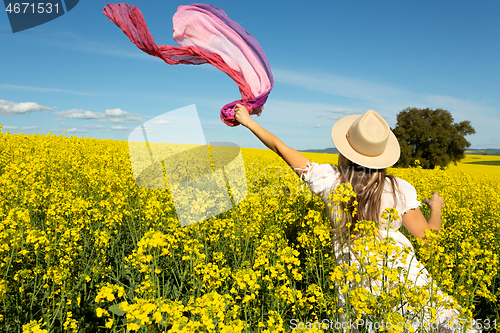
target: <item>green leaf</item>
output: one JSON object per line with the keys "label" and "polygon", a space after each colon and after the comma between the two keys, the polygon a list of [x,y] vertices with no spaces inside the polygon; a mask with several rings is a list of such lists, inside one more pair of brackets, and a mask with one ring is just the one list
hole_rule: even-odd
{"label": "green leaf", "polygon": [[114,314],[118,316],[122,316],[125,315],[126,312],[121,309],[120,309],[118,304],[115,304],[111,306],[107,309],[110,311]]}

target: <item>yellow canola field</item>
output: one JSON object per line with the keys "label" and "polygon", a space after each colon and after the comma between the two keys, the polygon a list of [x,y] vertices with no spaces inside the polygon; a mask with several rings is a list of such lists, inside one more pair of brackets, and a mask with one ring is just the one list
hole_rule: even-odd
{"label": "yellow canola field", "polygon": [[[488,176],[489,177],[500,177],[500,156],[488,155],[465,155],[465,158],[456,164],[451,163],[446,170],[453,172],[463,172],[476,177]],[[330,163],[336,165],[339,154],[304,153],[303,154],[310,159],[314,159],[318,161],[318,163]]]}
{"label": "yellow canola field", "polygon": [[464,159],[457,163],[457,165],[452,164],[447,168],[451,171],[461,171],[474,176],[479,177],[485,176],[492,177],[500,177],[500,156],[482,155],[466,155]]}
{"label": "yellow canola field", "polygon": [[[461,315],[469,325],[474,317],[486,331],[492,331],[499,320],[499,275],[497,270],[500,241],[500,183],[496,178],[476,178],[467,174],[440,170],[404,169],[390,171],[414,184],[421,202],[435,190],[444,196],[443,229],[439,235],[429,234],[428,246],[410,237],[422,262],[433,276],[435,284],[419,286],[401,282],[406,272],[394,263],[406,253],[388,239],[381,241],[371,236],[375,226],[367,220],[356,227],[366,236],[352,242],[359,261],[339,262],[331,243],[330,225],[322,200],[313,196],[296,175],[275,153],[266,150],[242,149],[247,189],[245,198],[230,209],[199,223],[181,227],[170,186],[162,190],[155,170],[142,168],[150,173],[135,180],[127,142],[50,135],[15,135],[0,133],[0,332],[324,332],[326,328],[333,332],[342,332],[342,324],[356,321],[358,332],[369,332],[366,323],[385,325],[386,332],[427,331],[436,327],[436,307],[461,309]],[[186,207],[195,213],[222,198],[220,193],[204,196],[194,190],[187,198],[194,201]],[[197,171],[196,155],[190,168],[165,161],[163,170],[178,170],[178,179],[190,179],[189,169]],[[336,156],[305,153],[308,158],[319,163],[336,163]],[[353,191],[346,187],[333,194],[337,201],[350,200]],[[453,301],[448,305],[436,292],[436,286],[451,295]],[[241,193],[227,185],[232,200]],[[371,281],[380,281],[380,288],[370,289]],[[136,184],[150,184],[151,179],[155,188],[143,188]],[[389,222],[395,211],[388,211],[386,215]],[[140,163],[147,163],[147,155]]]}

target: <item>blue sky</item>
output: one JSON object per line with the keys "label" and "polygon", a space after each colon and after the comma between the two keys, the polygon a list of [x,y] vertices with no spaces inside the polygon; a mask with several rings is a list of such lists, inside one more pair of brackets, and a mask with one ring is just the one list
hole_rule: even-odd
{"label": "blue sky", "polygon": [[[500,1],[316,1],[213,1],[209,3],[219,8],[256,38],[267,55],[276,83],[261,116],[253,118],[289,146],[299,150],[332,147],[330,131],[336,120],[348,114],[361,114],[370,109],[377,111],[394,127],[398,113],[407,107],[442,108],[450,111],[456,122],[470,120],[477,133],[467,137],[473,148],[500,148]],[[195,104],[207,142],[229,141],[242,147],[265,148],[263,144],[242,126],[231,128],[219,119],[220,107],[240,97],[237,86],[229,77],[209,65],[193,66],[183,65],[171,66],[140,51],[125,34],[101,13],[107,1],[82,1],[72,11],[43,25],[13,34],[6,13],[0,13],[0,124],[11,133],[51,133],[103,139],[127,139],[130,133],[144,122],[170,111]],[[149,0],[126,2],[140,9],[157,44],[179,45],[172,39],[172,17],[179,6],[190,2]]]}

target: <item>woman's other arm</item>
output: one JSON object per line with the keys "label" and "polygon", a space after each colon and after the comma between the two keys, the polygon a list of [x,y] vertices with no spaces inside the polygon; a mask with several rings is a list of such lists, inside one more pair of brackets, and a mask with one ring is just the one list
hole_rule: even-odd
{"label": "woman's other arm", "polygon": [[430,216],[428,222],[425,218],[422,213],[419,209],[413,209],[404,214],[402,220],[403,224],[409,232],[413,234],[416,238],[423,238],[425,235],[425,230],[429,229],[440,230],[441,228],[441,211],[443,207],[443,198],[437,194],[439,193],[434,192],[431,199],[425,199],[425,203],[429,206],[431,211]]}
{"label": "woman's other arm", "polygon": [[277,154],[301,177],[302,170],[296,170],[296,168],[303,169],[309,164],[311,163],[306,157],[294,149],[287,146],[279,139],[274,135],[262,127],[249,116],[247,109],[238,103],[235,108],[235,117],[238,122],[252,131],[257,138],[266,146]]}

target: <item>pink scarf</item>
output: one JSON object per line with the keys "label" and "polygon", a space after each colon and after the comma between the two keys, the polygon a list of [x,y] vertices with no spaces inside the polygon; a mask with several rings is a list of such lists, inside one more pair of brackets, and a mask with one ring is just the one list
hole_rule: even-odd
{"label": "pink scarf", "polygon": [[230,76],[238,85],[241,95],[241,100],[237,100],[227,104],[220,110],[220,119],[229,126],[235,126],[239,125],[234,116],[234,108],[236,104],[243,104],[251,114],[260,114],[273,86],[273,77],[266,57],[262,49],[254,37],[236,23],[227,17],[224,11],[207,4],[193,4],[179,7],[173,18],[173,38],[181,46],[177,47],[168,45],[156,45],[151,35],[141,12],[137,7],[125,4],[109,4],[104,7],[103,13],[123,31],[137,47],[149,54],[161,58],[169,65],[184,64],[200,65],[208,62]]}

